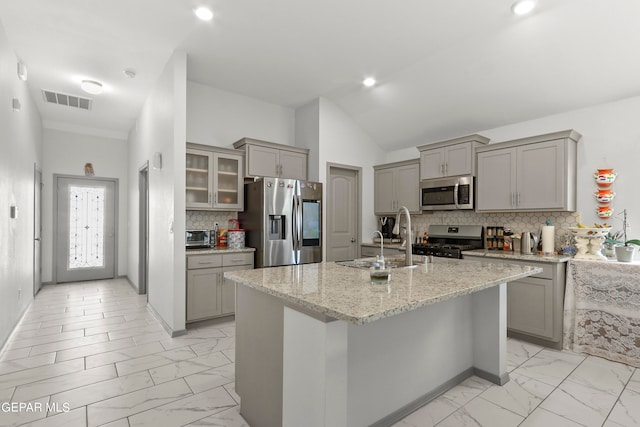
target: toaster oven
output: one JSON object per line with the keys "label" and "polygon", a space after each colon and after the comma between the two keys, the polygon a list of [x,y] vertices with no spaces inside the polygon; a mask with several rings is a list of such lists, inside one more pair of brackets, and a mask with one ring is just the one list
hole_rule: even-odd
{"label": "toaster oven", "polygon": [[185,239],[187,249],[192,248],[208,248],[211,246],[210,243],[211,234],[210,230],[186,230],[186,234]]}

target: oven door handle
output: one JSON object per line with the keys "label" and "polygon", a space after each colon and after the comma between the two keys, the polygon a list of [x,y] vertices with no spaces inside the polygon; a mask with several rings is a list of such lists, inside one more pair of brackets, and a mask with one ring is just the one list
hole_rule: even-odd
{"label": "oven door handle", "polygon": [[460,181],[461,180],[457,179],[454,188],[454,203],[456,207],[456,209],[460,209],[459,202],[458,193]]}

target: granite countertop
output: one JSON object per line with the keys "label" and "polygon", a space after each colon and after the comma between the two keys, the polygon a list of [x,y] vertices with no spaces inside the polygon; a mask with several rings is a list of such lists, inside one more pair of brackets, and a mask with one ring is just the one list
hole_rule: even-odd
{"label": "granite countertop", "polygon": [[[435,258],[433,263],[419,265],[412,269],[400,268],[392,269],[390,285],[371,285],[368,269],[361,269],[344,266],[331,262],[240,271],[224,273],[225,277],[247,286],[274,296],[282,300],[318,313],[355,324],[364,324],[439,302],[476,292],[506,282],[515,280],[541,272],[542,268],[509,264],[498,264],[478,261]],[[401,258],[393,257],[386,260],[391,261]]]}
{"label": "granite countertop", "polygon": [[186,249],[186,256],[193,255],[218,254],[233,253],[242,253],[255,252],[257,249],[250,247],[245,247],[243,248],[234,249],[224,248],[208,248],[190,249]]}
{"label": "granite countertop", "polygon": [[562,254],[554,255],[542,255],[538,254],[526,255],[521,254],[520,251],[490,250],[486,249],[478,249],[472,250],[463,251],[463,256],[466,255],[477,257],[486,257],[503,259],[508,260],[534,261],[538,262],[559,263],[567,262],[573,258],[571,256]]}

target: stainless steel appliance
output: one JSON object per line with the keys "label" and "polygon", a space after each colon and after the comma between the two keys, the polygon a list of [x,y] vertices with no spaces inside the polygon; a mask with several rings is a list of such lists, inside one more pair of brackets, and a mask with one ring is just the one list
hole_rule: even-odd
{"label": "stainless steel appliance", "polygon": [[209,248],[210,246],[211,233],[210,230],[186,230],[185,240],[187,249],[200,248]]}
{"label": "stainless steel appliance", "polygon": [[419,255],[430,255],[438,257],[446,257],[459,259],[463,258],[462,250],[483,249],[484,229],[482,225],[461,225],[457,226],[445,225],[430,225],[428,228],[428,243],[412,244],[412,253]]}
{"label": "stainless steel appliance", "polygon": [[423,180],[420,184],[420,191],[421,209],[424,211],[449,210],[465,210],[474,209],[474,204],[475,182],[474,177],[469,174],[464,176],[460,176]]}
{"label": "stainless steel appliance", "polygon": [[247,246],[256,248],[256,268],[322,262],[322,183],[266,177],[260,180],[245,184],[245,211],[239,214],[239,219],[245,230]]}
{"label": "stainless steel appliance", "polygon": [[523,232],[521,236],[521,245],[520,250],[522,255],[529,255],[535,253],[538,243],[538,237],[535,233],[527,232]]}

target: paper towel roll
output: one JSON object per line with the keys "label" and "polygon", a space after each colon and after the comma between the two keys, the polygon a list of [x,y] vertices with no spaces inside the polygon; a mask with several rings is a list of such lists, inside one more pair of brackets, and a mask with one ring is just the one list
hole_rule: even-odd
{"label": "paper towel roll", "polygon": [[555,226],[542,226],[542,251],[545,253],[553,253],[555,244]]}

